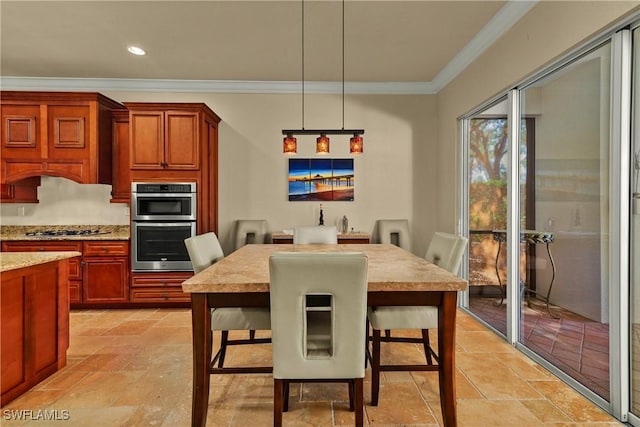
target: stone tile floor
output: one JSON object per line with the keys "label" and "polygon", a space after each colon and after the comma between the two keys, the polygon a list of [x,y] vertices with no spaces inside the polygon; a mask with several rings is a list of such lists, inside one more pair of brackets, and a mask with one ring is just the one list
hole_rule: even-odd
{"label": "stone tile floor", "polygon": [[[186,309],[142,309],[138,310],[100,310],[72,311],[71,316],[71,340],[66,367],[0,410],[2,427],[23,426],[106,426],[189,426],[191,405],[191,340],[190,311]],[[614,426],[620,423],[512,347],[465,313],[458,312],[456,349],[458,414],[459,426]],[[385,373],[382,379],[379,407],[369,406],[370,381],[368,369],[365,381],[365,424],[373,426],[442,426],[436,373]],[[208,426],[272,426],[273,382],[271,375],[213,375],[209,404]],[[353,414],[348,411],[348,394],[345,384],[306,384],[291,388],[290,411],[284,414],[285,426],[353,426]],[[228,353],[228,365],[270,364],[270,345],[233,346]],[[383,358],[401,363],[422,358],[422,348],[413,344],[396,344],[383,347]],[[34,416],[45,410],[66,420],[53,421],[11,419],[13,414],[25,414],[27,410]]]}
{"label": "stone tile floor", "polygon": [[[594,321],[556,306],[551,306],[551,311],[556,318],[551,317],[542,301],[532,298],[529,305],[522,303],[524,326],[521,340],[526,346],[605,399],[609,400],[609,325]],[[506,303],[497,307],[494,303],[498,299],[487,297],[471,297],[470,302],[470,311],[506,335]]]}

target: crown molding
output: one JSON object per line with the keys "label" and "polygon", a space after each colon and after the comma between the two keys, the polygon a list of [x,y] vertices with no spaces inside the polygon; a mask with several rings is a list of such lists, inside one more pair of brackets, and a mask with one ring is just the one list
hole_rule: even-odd
{"label": "crown molding", "polygon": [[[3,76],[0,80],[0,88],[7,90],[78,91],[170,92],[205,93],[270,93],[279,94],[300,93],[302,89],[302,81],[251,81],[215,80],[132,79],[70,78]],[[401,95],[431,95],[436,94],[455,78],[497,40],[503,35],[536,4],[538,0],[527,1],[509,0],[476,35],[436,76],[431,82],[344,82],[344,94]],[[304,92],[315,94],[339,94],[343,92],[342,82],[316,81],[304,81]]]}
{"label": "crown molding", "polygon": [[[137,92],[176,92],[219,93],[300,93],[302,89],[302,81],[263,81],[199,80],[143,79],[119,79],[32,77],[4,76],[0,78],[0,87],[4,90],[78,91],[114,91]],[[420,94],[436,94],[433,85],[429,82],[345,82],[345,94],[382,94],[386,95],[399,94],[415,95]],[[342,82],[312,81],[305,81],[304,86],[305,93],[326,94],[342,94]]]}
{"label": "crown molding", "polygon": [[487,49],[501,37],[539,1],[537,0],[525,1],[509,0],[494,16],[474,37],[436,76],[431,82],[436,93],[442,89],[455,78]]}

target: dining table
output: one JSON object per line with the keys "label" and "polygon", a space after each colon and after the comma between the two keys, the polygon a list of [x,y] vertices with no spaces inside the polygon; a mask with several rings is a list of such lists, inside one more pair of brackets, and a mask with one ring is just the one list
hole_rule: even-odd
{"label": "dining table", "polygon": [[438,306],[438,332],[437,336],[439,353],[438,369],[440,398],[444,426],[451,427],[457,424],[455,374],[455,340],[457,301],[457,294],[467,288],[467,281],[405,250],[390,244],[317,244],[313,245],[283,244],[251,244],[244,246],[182,283],[182,289],[191,296],[192,308],[193,382],[192,407],[192,426],[204,427],[206,423],[210,388],[211,362],[211,309],[219,307],[269,307],[270,290],[269,257],[276,252],[364,252],[368,259],[367,279],[368,283],[367,302],[368,306]]}

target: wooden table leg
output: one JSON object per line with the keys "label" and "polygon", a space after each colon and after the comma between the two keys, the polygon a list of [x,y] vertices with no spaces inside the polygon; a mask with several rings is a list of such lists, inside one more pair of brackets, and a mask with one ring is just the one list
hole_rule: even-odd
{"label": "wooden table leg", "polygon": [[207,294],[203,293],[191,293],[192,307],[193,372],[192,416],[192,427],[204,427],[206,424],[209,394],[210,377],[209,366],[211,358],[211,319],[210,310],[207,303]]}
{"label": "wooden table leg", "polygon": [[455,390],[455,333],[457,301],[457,292],[453,291],[443,292],[442,303],[438,311],[438,338],[439,360],[439,381],[441,408],[445,427],[457,427],[456,395]]}

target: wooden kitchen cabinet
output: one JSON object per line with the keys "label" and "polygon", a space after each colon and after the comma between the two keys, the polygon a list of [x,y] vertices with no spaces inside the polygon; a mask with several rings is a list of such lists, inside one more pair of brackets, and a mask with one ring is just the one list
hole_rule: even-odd
{"label": "wooden kitchen cabinet", "polygon": [[131,277],[130,302],[150,303],[175,306],[183,306],[185,307],[190,305],[190,295],[182,291],[182,282],[193,276],[193,272],[171,272],[137,273],[133,272]]}
{"label": "wooden kitchen cabinet", "polygon": [[131,182],[130,163],[129,159],[130,155],[129,132],[129,110],[113,111],[112,127],[113,143],[113,166],[112,193],[111,203],[131,203]]}
{"label": "wooden kitchen cabinet", "polygon": [[82,304],[127,303],[129,299],[129,244],[125,241],[85,241],[83,245],[83,271]]}
{"label": "wooden kitchen cabinet", "polygon": [[44,92],[2,91],[0,95],[0,114],[1,128],[0,139],[2,160],[1,165],[0,184],[10,184],[25,178],[46,175],[64,177],[80,183],[97,184],[112,184],[112,128],[111,117],[112,111],[124,109],[122,105],[98,93]]}
{"label": "wooden kitchen cabinet", "polygon": [[27,252],[44,251],[77,251],[83,254],[82,258],[74,258],[69,261],[69,302],[73,307],[96,305],[122,304],[129,302],[129,241],[86,241],[8,241],[2,242],[2,250],[10,252],[23,251]]}
{"label": "wooden kitchen cabinet", "polygon": [[38,188],[41,183],[41,177],[31,177],[18,181],[13,184],[0,184],[0,202],[5,203],[38,203]]}
{"label": "wooden kitchen cabinet", "polygon": [[220,119],[205,103],[135,103],[125,102],[125,106],[129,111],[129,179],[134,182],[195,182],[197,186],[197,233],[201,234],[210,231],[217,232],[218,219],[218,126]]}
{"label": "wooden kitchen cabinet", "polygon": [[198,170],[200,166],[199,114],[197,112],[173,110],[167,111],[150,111],[133,109],[128,103],[127,105],[130,109],[130,161],[131,169],[172,170]]}
{"label": "wooden kitchen cabinet", "polygon": [[[29,252],[52,251],[71,251],[82,252],[82,241],[4,241],[2,244],[2,251],[11,252]],[[69,259],[69,300],[71,304],[77,304],[81,303],[82,283],[82,276],[81,257]]]}
{"label": "wooden kitchen cabinet", "polygon": [[69,307],[67,291],[68,260],[57,261],[3,272],[0,290],[0,334],[1,340],[0,353],[1,369],[0,380],[1,390],[0,405],[3,406],[66,365],[66,354],[69,344]]}

